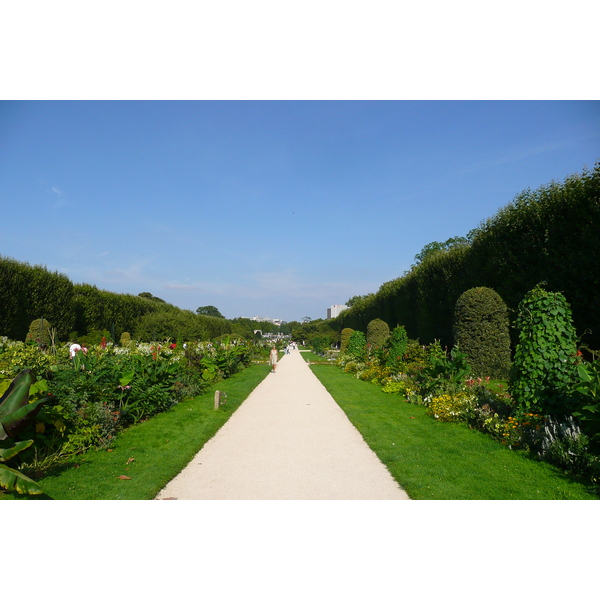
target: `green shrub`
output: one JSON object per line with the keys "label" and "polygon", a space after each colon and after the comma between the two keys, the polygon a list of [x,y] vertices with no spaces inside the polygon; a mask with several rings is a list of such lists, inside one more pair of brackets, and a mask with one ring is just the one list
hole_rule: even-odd
{"label": "green shrub", "polygon": [[85,335],[79,337],[79,344],[83,343],[87,346],[91,346],[100,345],[103,339],[108,342],[113,340],[112,339],[109,331],[105,330],[91,330]]}
{"label": "green shrub", "polygon": [[344,328],[341,332],[341,341],[340,352],[342,353],[346,352],[350,338],[354,330],[350,328]]}
{"label": "green shrub", "polygon": [[458,392],[453,394],[449,393],[432,398],[428,407],[428,411],[436,420],[447,422],[456,422],[469,420],[475,409],[475,400],[473,396],[464,392]]}
{"label": "green shrub", "polygon": [[471,375],[477,377],[490,377],[496,379],[505,379],[509,376],[510,364],[510,343],[508,313],[507,306],[497,292],[490,288],[484,287],[476,287],[465,291],[458,299],[455,306],[454,319],[454,333],[455,343],[467,356],[467,360],[471,368]]}
{"label": "green shrub", "polygon": [[130,345],[131,341],[131,336],[129,332],[123,332],[120,338],[120,345],[123,347],[127,347]]}
{"label": "green shrub", "polygon": [[329,337],[325,335],[315,335],[311,340],[311,345],[315,354],[319,355],[323,355],[326,350],[330,348],[331,342]]}
{"label": "green shrub", "polygon": [[460,351],[457,347],[452,348],[449,358],[446,352],[442,349],[438,341],[428,347],[428,355],[426,364],[415,376],[415,382],[419,384],[420,392],[423,396],[428,396],[434,394],[441,394],[444,392],[451,392],[453,395],[463,384],[470,371],[470,367],[466,361],[466,355]]}
{"label": "green shrub", "polygon": [[50,354],[42,351],[36,346],[29,345],[22,342],[18,342],[5,348],[0,355],[0,377],[13,378],[24,369],[30,369],[36,377],[46,377],[51,368],[56,362],[57,359]]}
{"label": "green shrub", "polygon": [[45,319],[41,318],[42,319],[37,319],[31,322],[26,338],[26,342],[34,342],[43,347],[49,347],[51,343],[51,338],[50,334],[51,326],[49,322]]}
{"label": "green shrub", "polygon": [[408,338],[405,328],[402,326],[398,326],[392,330],[389,339],[389,351],[387,359],[387,366],[394,368],[398,366],[403,359],[407,348]]}
{"label": "green shrub", "polygon": [[544,414],[566,414],[570,412],[571,391],[577,380],[577,342],[575,330],[573,326],[569,304],[561,293],[548,292],[538,285],[525,296],[519,305],[519,310],[516,325],[519,331],[519,342],[517,346],[510,376],[510,387],[518,408],[522,411],[531,412],[535,411]]}
{"label": "green shrub", "polygon": [[378,318],[368,322],[366,338],[368,344],[377,349],[383,347],[386,343],[390,335],[389,325],[379,318]]}
{"label": "green shrub", "polygon": [[348,343],[348,347],[346,353],[351,355],[359,359],[364,359],[366,355],[366,337],[364,333],[360,331],[354,331],[351,335]]}

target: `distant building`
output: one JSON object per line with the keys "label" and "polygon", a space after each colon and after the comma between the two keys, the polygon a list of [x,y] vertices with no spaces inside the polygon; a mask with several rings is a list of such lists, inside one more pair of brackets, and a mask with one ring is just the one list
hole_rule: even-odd
{"label": "distant building", "polygon": [[327,319],[329,319],[337,317],[342,311],[347,309],[348,307],[345,305],[332,305],[331,307],[327,309]]}
{"label": "distant building", "polygon": [[[249,317],[249,320],[257,322],[269,322],[274,324],[278,326],[280,326],[286,322],[281,319],[274,319],[265,317],[253,316],[254,317]],[[248,318],[246,317],[240,317],[243,318]]]}

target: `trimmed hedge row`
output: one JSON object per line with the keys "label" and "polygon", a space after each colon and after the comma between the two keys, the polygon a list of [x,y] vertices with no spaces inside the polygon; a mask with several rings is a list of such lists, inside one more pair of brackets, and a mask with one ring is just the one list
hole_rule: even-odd
{"label": "trimmed hedge row", "polygon": [[142,341],[152,341],[156,339],[186,337],[190,339],[208,340],[232,331],[231,324],[228,320],[194,314],[170,304],[134,295],[109,292],[88,284],[73,284],[64,274],[52,272],[39,265],[34,266],[0,255],[0,334],[14,340],[24,341],[33,320],[44,318],[56,330],[58,340],[67,340],[74,331],[81,337],[92,331],[108,331],[116,342],[125,331],[134,334]]}
{"label": "trimmed hedge row", "polygon": [[45,318],[57,331],[58,337],[64,339],[73,328],[75,323],[75,313],[73,283],[63,274],[52,272],[41,266],[32,266],[0,255],[0,335],[5,335],[11,339],[24,341],[32,321],[36,319]]}
{"label": "trimmed hedge row", "polygon": [[[569,176],[561,183],[553,182],[536,190],[525,190],[511,203],[470,233],[468,245],[459,245],[432,254],[402,277],[383,284],[378,292],[361,299],[335,319],[336,329],[350,328],[364,331],[371,320],[381,318],[391,326],[404,325],[410,338],[429,344],[438,338],[443,345],[451,346],[454,342],[452,327],[455,304],[461,294],[472,287],[488,287],[494,289],[506,303],[513,322],[519,303],[528,291],[543,281],[547,282],[547,290],[563,292],[572,308],[574,323],[579,336],[590,329],[583,341],[593,348],[600,348],[600,312],[594,308],[600,306],[600,244],[597,239],[600,228],[600,162],[591,170]],[[515,331],[511,330],[513,348],[516,343]]]}

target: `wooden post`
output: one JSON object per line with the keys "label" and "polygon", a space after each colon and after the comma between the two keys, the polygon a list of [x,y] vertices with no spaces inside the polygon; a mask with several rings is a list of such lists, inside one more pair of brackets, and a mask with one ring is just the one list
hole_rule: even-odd
{"label": "wooden post", "polygon": [[218,410],[219,409],[220,401],[220,391],[216,390],[218,391],[215,391],[214,400],[214,410]]}

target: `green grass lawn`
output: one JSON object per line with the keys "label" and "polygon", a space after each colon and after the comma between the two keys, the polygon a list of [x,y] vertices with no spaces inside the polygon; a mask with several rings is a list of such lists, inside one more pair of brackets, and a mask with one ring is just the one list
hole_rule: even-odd
{"label": "green grass lawn", "polygon": [[[70,464],[59,468],[39,481],[45,492],[45,496],[22,496],[6,492],[4,498],[27,499],[74,499],[78,500],[93,499],[153,499],[166,484],[183,469],[208,440],[212,437],[250,393],[269,373],[269,365],[261,364],[251,366],[227,380],[218,383],[205,394],[178,404],[169,411],[162,413],[119,434],[111,451],[93,450],[75,458]],[[218,411],[214,411],[214,393],[217,388],[227,394],[226,402]],[[121,475],[131,479],[120,479]]]}
{"label": "green grass lawn", "polygon": [[551,465],[532,459],[524,452],[511,450],[482,433],[471,429],[465,424],[440,422],[427,415],[424,407],[406,403],[400,395],[383,393],[379,386],[358,379],[334,366],[311,364],[311,368],[392,475],[413,499],[495,499],[499,500],[518,499],[599,499],[587,482],[565,474]]}
{"label": "green grass lawn", "polygon": [[310,350],[308,351],[301,351],[301,355],[307,363],[310,361],[311,364],[320,363],[331,364],[332,361],[329,361],[325,358],[316,354]]}

